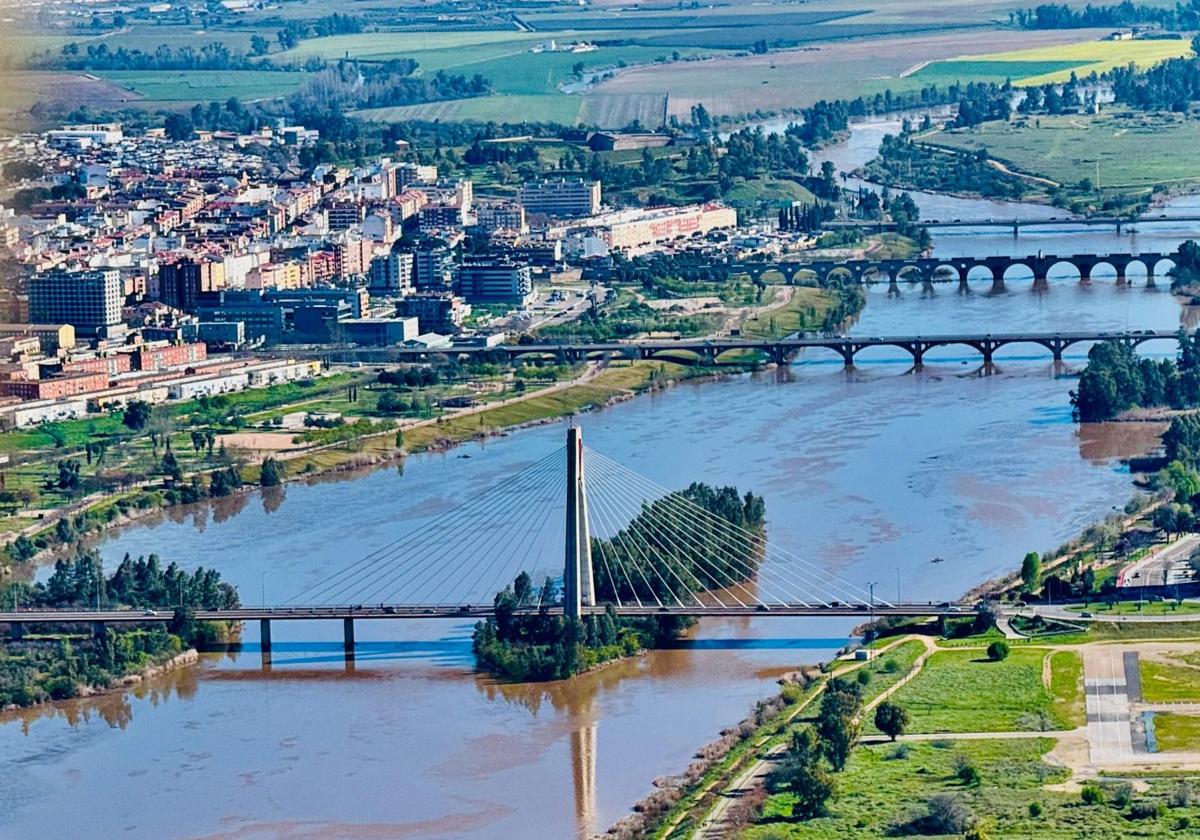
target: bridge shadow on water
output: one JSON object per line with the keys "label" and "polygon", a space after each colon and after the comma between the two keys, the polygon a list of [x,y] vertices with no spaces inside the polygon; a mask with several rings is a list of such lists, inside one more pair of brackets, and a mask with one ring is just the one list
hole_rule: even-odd
{"label": "bridge shadow on water", "polygon": [[342,664],[349,658],[360,664],[420,662],[438,666],[473,668],[475,663],[469,636],[451,636],[438,639],[399,641],[357,641],[353,653],[348,656],[341,641],[314,641],[272,642],[270,653],[264,652],[259,643],[248,643],[208,646],[204,652],[228,653],[239,659],[242,655],[269,658],[273,667],[295,667]]}
{"label": "bridge shadow on water", "polygon": [[850,639],[846,637],[812,638],[776,638],[759,637],[755,638],[712,638],[689,640],[682,640],[666,646],[669,649],[706,651],[727,650],[836,650],[846,645]]}

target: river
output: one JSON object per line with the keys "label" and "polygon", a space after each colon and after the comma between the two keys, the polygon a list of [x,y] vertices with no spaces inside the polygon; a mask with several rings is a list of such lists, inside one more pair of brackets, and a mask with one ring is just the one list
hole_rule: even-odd
{"label": "river", "polygon": [[[757,619],[702,622],[694,640],[558,685],[500,685],[473,673],[467,622],[358,622],[359,656],[347,664],[332,625],[276,625],[274,661],[264,666],[251,626],[243,653],[205,655],[201,663],[134,691],[8,716],[0,727],[0,839],[149,838],[573,838],[606,828],[649,790],[653,779],[685,768],[696,748],[742,717],[785,670],[828,657],[847,640],[852,623],[844,620]],[[1051,549],[1126,499],[1133,489],[1119,459],[1148,446],[1133,428],[1075,429],[1066,400],[1083,348],[1056,367],[1044,355],[1019,347],[998,355],[994,371],[981,371],[977,358],[952,348],[931,353],[920,373],[895,351],[871,351],[849,372],[834,355],[807,355],[785,370],[675,387],[578,418],[589,445],[666,486],[699,480],[736,485],[766,496],[770,540],[888,598],[946,599],[1016,565],[1025,551]],[[402,466],[167,513],[112,534],[100,546],[109,565],[128,552],[218,567],[250,603],[278,600],[467,498],[484,492],[562,443],[564,425],[554,423],[440,454],[411,457]],[[981,278],[964,295],[956,285],[872,287],[855,332],[872,335],[1025,329],[1172,329],[1180,323],[1180,307],[1161,285],[1079,282],[1063,274],[1036,292],[1030,280],[1012,279],[999,295]],[[1169,250],[1192,231],[1159,226],[1130,235],[1096,229],[1019,235],[984,230],[936,234],[939,254]],[[552,571],[562,554],[557,545],[530,545],[531,571]]]}

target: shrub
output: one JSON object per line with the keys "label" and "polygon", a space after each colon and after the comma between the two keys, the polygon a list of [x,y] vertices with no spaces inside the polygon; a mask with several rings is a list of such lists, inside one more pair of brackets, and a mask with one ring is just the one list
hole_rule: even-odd
{"label": "shrub", "polygon": [[889,760],[906,760],[911,753],[911,746],[904,743],[896,745],[886,757]]}
{"label": "shrub", "polygon": [[1111,802],[1115,808],[1123,809],[1131,804],[1134,792],[1131,784],[1127,783],[1121,783],[1111,787]]}
{"label": "shrub", "polygon": [[997,640],[989,644],[986,651],[988,659],[994,662],[1002,661],[1006,659],[1010,652],[1009,646],[1006,642]]}
{"label": "shrub", "polygon": [[958,797],[952,794],[944,793],[933,796],[927,802],[928,814],[923,822],[928,833],[945,834],[961,834],[971,825],[973,818],[971,811]]}
{"label": "shrub", "polygon": [[1105,800],[1104,792],[1097,786],[1093,784],[1087,784],[1082,789],[1080,794],[1081,800],[1084,805],[1096,805],[1103,804]]}
{"label": "shrub", "polygon": [[955,776],[965,785],[973,786],[978,785],[981,779],[979,771],[966,755],[959,754],[954,756],[952,763]]}
{"label": "shrub", "polygon": [[1162,803],[1154,802],[1134,802],[1130,808],[1129,818],[1134,820],[1157,819],[1165,814],[1166,810],[1166,806]]}
{"label": "shrub", "polygon": [[1187,807],[1192,803],[1194,796],[1194,791],[1190,782],[1181,780],[1171,794],[1169,802],[1172,808],[1180,808]]}
{"label": "shrub", "polygon": [[1035,801],[1030,803],[1028,808],[1029,816],[1036,819],[1042,815],[1043,811],[1043,807],[1040,802]]}

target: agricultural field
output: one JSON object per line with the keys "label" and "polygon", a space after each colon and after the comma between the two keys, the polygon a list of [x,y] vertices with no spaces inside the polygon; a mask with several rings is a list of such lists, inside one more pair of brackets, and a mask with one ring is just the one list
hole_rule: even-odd
{"label": "agricultural field", "polygon": [[189,71],[110,71],[103,74],[105,79],[132,92],[149,103],[194,102],[200,100],[224,100],[234,96],[245,102],[286,95],[300,86],[308,74],[300,72],[241,70],[217,71],[193,70]]}
{"label": "agricultural field", "polygon": [[1042,117],[1036,120],[1007,123],[987,123],[974,129],[935,133],[925,140],[949,149],[973,151],[981,148],[1019,172],[1046,178],[1065,185],[1075,185],[1087,178],[1106,190],[1145,190],[1157,184],[1180,186],[1196,183],[1200,176],[1195,167],[1195,151],[1200,141],[1200,123],[1175,115],[1147,115],[1138,113],[1114,112],[1091,117],[1083,116]]}
{"label": "agricultural field", "polygon": [[[888,89],[899,90],[922,85],[908,80],[934,62],[1026,46],[1049,47],[1094,41],[1105,33],[1099,30],[1021,31],[1006,29],[978,29],[859,39],[758,55],[723,56],[695,62],[682,62],[627,69],[595,86],[588,95],[669,94],[669,115],[686,118],[694,104],[701,103],[713,113],[731,115],[805,107],[820,99],[851,98]],[[1031,72],[1046,72],[1048,68],[1041,63],[1026,66]],[[989,66],[977,69],[995,74]]]}
{"label": "agricultural field", "polygon": [[[940,651],[931,656],[918,676],[899,690],[894,697],[895,702],[907,709],[913,721],[909,731],[925,733],[948,732],[986,732],[1035,730],[1047,725],[1052,729],[1070,728],[1076,716],[1072,711],[1075,693],[1070,686],[1079,687],[1073,665],[1067,660],[1051,660],[1051,674],[1055,666],[1068,669],[1073,676],[1060,680],[1057,688],[1052,676],[1049,689],[1043,682],[1045,649],[1017,647],[1004,662],[988,661],[982,649]],[[995,692],[997,684],[1006,687],[1002,693]]]}

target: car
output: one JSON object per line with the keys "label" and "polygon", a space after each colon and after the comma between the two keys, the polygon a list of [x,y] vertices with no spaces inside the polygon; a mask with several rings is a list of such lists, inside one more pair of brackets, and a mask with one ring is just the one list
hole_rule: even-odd
{"label": "car", "polygon": [[143,612],[143,616],[154,617],[158,615],[158,612],[152,609],[148,609]]}
{"label": "car", "polygon": [[397,611],[395,607],[390,605],[388,606],[384,606],[383,611],[386,614],[396,614]]}
{"label": "car", "polygon": [[1081,617],[1086,618],[1092,618],[1094,614],[1090,611],[1082,611],[1080,614]]}
{"label": "car", "polygon": [[762,612],[766,612],[770,609],[764,604],[758,604],[756,610]]}

